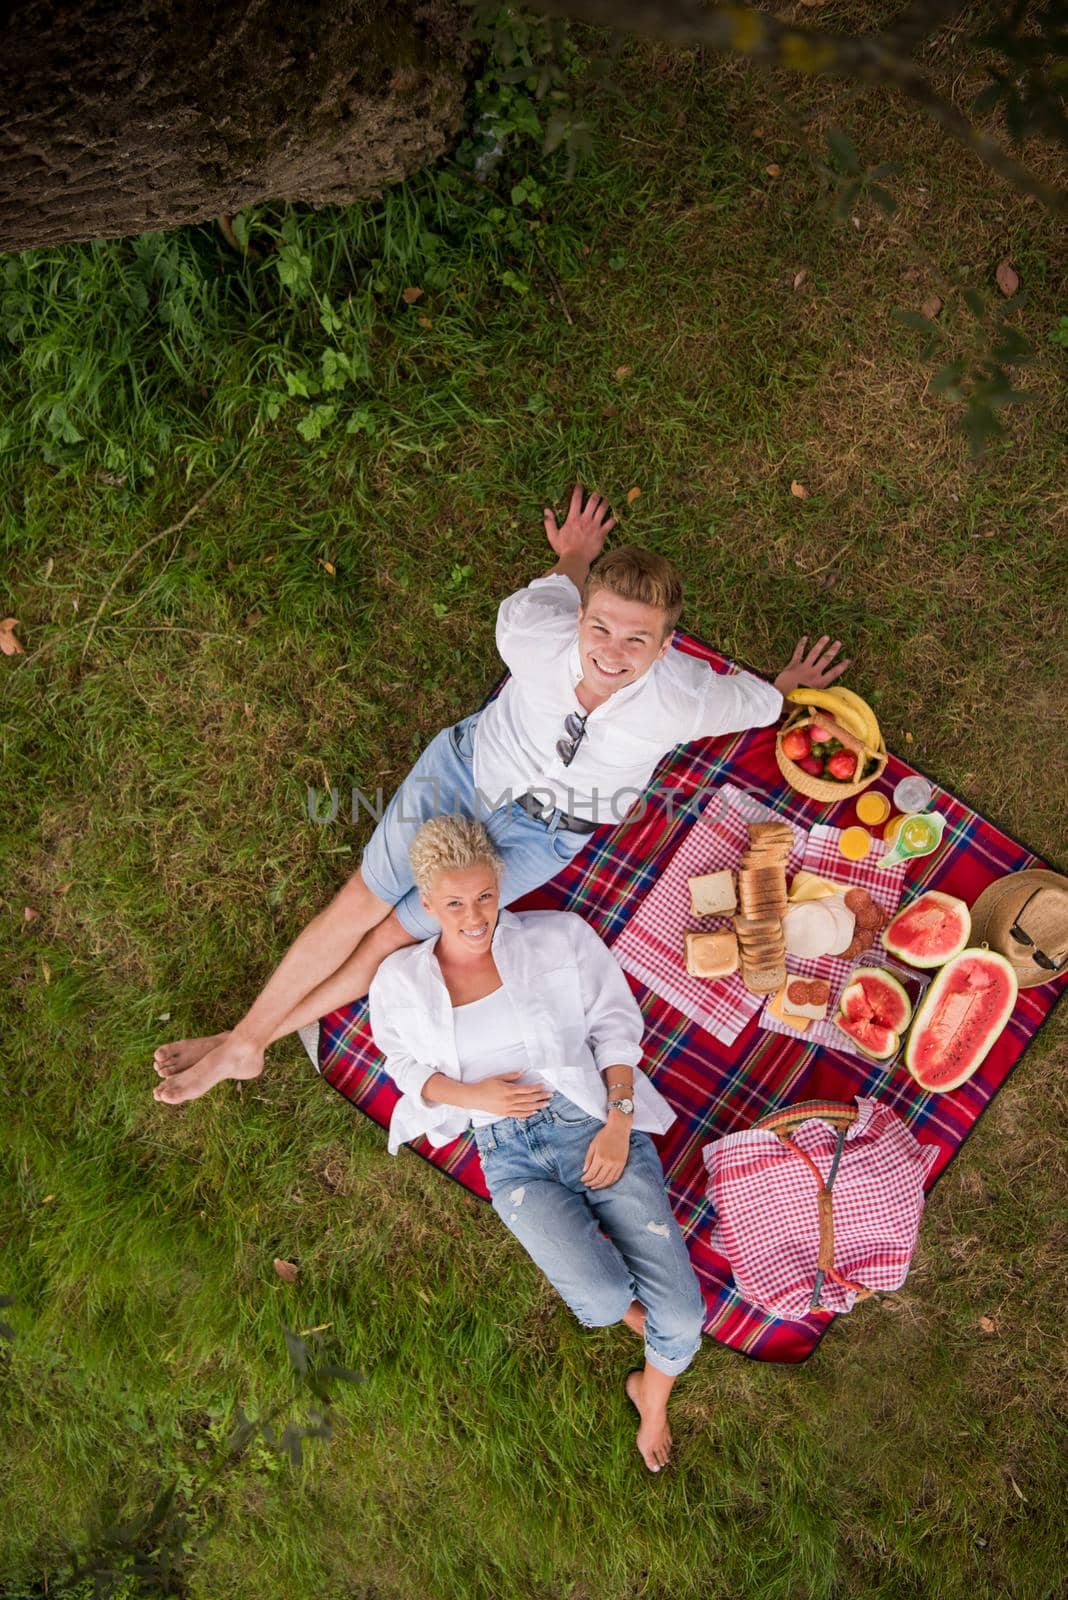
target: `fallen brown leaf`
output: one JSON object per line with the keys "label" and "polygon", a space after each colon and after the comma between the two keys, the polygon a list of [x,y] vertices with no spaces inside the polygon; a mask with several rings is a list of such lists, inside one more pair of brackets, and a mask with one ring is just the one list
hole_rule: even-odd
{"label": "fallen brown leaf", "polygon": [[906,730],[904,737],[906,743],[910,743],[914,742],[914,737],[912,733]]}
{"label": "fallen brown leaf", "polygon": [[36,909],[26,906],[23,914],[25,922],[31,922],[37,919],[39,914]]}
{"label": "fallen brown leaf", "polygon": [[413,286],[402,289],[402,300],[407,304],[413,304],[421,298],[424,292],[422,288],[417,286]]}
{"label": "fallen brown leaf", "polygon": [[335,566],[330,562],[321,558],[317,558],[318,564],[322,566],[327,573],[332,576],[335,575],[336,571]]}
{"label": "fallen brown leaf", "polygon": [[933,319],[938,316],[942,308],[943,303],[938,295],[930,295],[921,302],[921,311],[922,315],[929,319]]}
{"label": "fallen brown leaf", "polygon": [[298,1274],[298,1269],[295,1264],[275,1257],[273,1264],[274,1269],[279,1278],[288,1284],[295,1284]]}
{"label": "fallen brown leaf", "polygon": [[1004,259],[998,264],[995,275],[998,288],[1006,298],[1010,298],[1018,292],[1020,285],[1019,275],[1008,260]]}
{"label": "fallen brown leaf", "polygon": [[793,496],[800,499],[804,499],[809,497],[809,491],[805,485],[796,480],[792,480],[790,486],[790,491]]}
{"label": "fallen brown leaf", "polygon": [[993,1334],[997,1332],[997,1325],[993,1318],[986,1316],[981,1316],[978,1320],[978,1325],[983,1332],[989,1334]]}
{"label": "fallen brown leaf", "polygon": [[640,497],[642,492],[639,487],[632,487],[627,491],[626,499],[628,504],[632,504]]}
{"label": "fallen brown leaf", "polygon": [[51,969],[47,961],[42,961],[42,972],[45,984],[49,985],[51,981]]}
{"label": "fallen brown leaf", "polygon": [[59,895],[64,896],[68,894],[74,883],[74,880],[69,880],[59,886],[56,891]]}
{"label": "fallen brown leaf", "polygon": [[793,288],[795,291],[800,288],[807,276],[807,270],[802,268],[793,276]]}
{"label": "fallen brown leaf", "polygon": [[620,406],[616,404],[606,404],[602,409],[601,414],[603,418],[608,419],[618,416],[621,410]]}
{"label": "fallen brown leaf", "polygon": [[781,175],[782,169],[780,165],[776,163],[772,163],[766,166],[765,170],[768,176],[775,178]]}
{"label": "fallen brown leaf", "polygon": [[623,380],[631,375],[632,369],[629,365],[618,366],[615,372],[615,377],[619,380]]}
{"label": "fallen brown leaf", "polygon": [[425,316],[421,316],[416,319],[419,325],[427,329],[431,329],[433,326],[433,320]]}
{"label": "fallen brown leaf", "polygon": [[54,566],[54,558],[50,556],[47,561],[42,574],[42,581],[47,581],[51,576]]}
{"label": "fallen brown leaf", "polygon": [[18,618],[11,617],[0,621],[0,651],[6,655],[11,656],[26,652],[22,643],[17,637],[14,631],[18,624]]}

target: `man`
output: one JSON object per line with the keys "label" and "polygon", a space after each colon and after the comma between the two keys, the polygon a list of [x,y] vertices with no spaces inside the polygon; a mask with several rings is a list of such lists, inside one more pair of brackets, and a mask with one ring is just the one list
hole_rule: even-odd
{"label": "man", "polygon": [[551,571],[501,603],[497,626],[497,646],[512,676],[486,709],[437,734],[393,798],[365,851],[360,867],[323,911],[299,935],[244,1018],[230,1032],[163,1046],[155,1052],[156,1100],[173,1105],[198,1097],[223,1078],[249,1079],[260,1074],[267,1044],[366,994],[379,963],[394,950],[439,931],[421,906],[408,859],[408,845],[426,818],[451,810],[481,819],[505,860],[500,903],[507,905],[560,872],[598,827],[616,825],[647,783],[661,757],[679,743],[770,724],[781,714],[783,695],[796,686],[826,687],[850,664],[834,661],[841,644],[824,636],[810,650],[804,637],[772,686],[749,673],[722,675],[672,647],[672,633],[683,603],[680,576],[667,559],[632,547],[611,552],[590,571],[615,523],[605,501],[575,486],[564,524],[546,509],[545,534],[558,559]]}

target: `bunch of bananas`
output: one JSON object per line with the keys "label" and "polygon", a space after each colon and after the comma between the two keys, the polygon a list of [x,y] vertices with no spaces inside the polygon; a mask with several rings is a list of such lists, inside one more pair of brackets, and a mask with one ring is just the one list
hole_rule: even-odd
{"label": "bunch of bananas", "polygon": [[859,696],[852,691],[839,685],[824,689],[799,687],[790,691],[786,697],[793,703],[825,713],[862,745],[868,755],[878,755],[884,748],[879,724],[870,706]]}

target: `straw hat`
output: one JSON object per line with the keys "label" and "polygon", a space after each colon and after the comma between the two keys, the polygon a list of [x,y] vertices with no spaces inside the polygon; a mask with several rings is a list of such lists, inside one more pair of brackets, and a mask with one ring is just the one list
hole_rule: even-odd
{"label": "straw hat", "polygon": [[[1054,980],[1068,972],[1068,877],[1046,869],[1025,869],[998,879],[981,893],[971,908],[972,933],[969,942],[972,946],[985,945],[1005,956],[1014,968],[1020,987],[1030,987]],[[1047,970],[1033,959],[1036,948],[1058,963],[1056,970]],[[1028,935],[1035,943],[1029,944],[1012,936],[1010,929],[1018,919],[1020,931]]]}

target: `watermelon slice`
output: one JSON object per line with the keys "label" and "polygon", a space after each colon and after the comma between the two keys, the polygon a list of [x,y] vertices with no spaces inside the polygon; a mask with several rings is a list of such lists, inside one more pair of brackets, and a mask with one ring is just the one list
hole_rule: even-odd
{"label": "watermelon slice", "polygon": [[964,950],[971,932],[970,912],[964,901],[940,891],[930,890],[894,916],[882,934],[883,944],[887,951],[915,967],[939,967]]}
{"label": "watermelon slice", "polygon": [[1012,965],[996,951],[975,948],[962,951],[941,969],[921,1003],[906,1047],[905,1064],[916,1081],[928,1091],[943,1093],[958,1088],[973,1075],[1004,1028],[1016,1002],[1019,985]]}
{"label": "watermelon slice", "polygon": [[901,983],[883,968],[862,968],[855,971],[840,996],[835,1023],[863,1053],[877,1060],[889,1059],[898,1050],[901,1035],[911,1019],[912,1009],[907,993]]}

